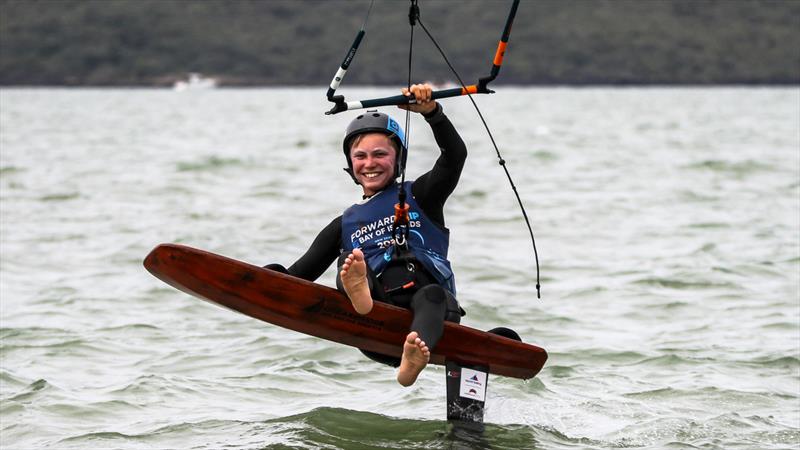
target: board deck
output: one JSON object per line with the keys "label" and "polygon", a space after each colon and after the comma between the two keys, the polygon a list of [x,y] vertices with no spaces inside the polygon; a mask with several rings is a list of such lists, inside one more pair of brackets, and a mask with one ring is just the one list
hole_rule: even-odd
{"label": "board deck", "polygon": [[[144,261],[145,268],[155,276],[170,285],[189,294],[272,324],[317,337],[366,350],[399,357],[402,352],[402,343],[409,330],[412,319],[412,311],[376,301],[370,314],[360,315],[355,311],[347,297],[335,289],[205,251],[178,244],[161,244],[152,250]],[[488,366],[490,373],[524,379],[532,378],[541,370],[547,358],[546,350],[536,346],[450,322],[445,322],[444,334],[431,355],[431,363],[443,365],[446,359],[461,363]]]}

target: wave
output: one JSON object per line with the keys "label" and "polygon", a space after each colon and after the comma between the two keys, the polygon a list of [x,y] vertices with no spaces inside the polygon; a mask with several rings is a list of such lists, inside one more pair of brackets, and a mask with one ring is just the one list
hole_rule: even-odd
{"label": "wave", "polygon": [[0,175],[7,175],[19,173],[26,171],[27,169],[15,166],[3,166],[5,167],[0,167]]}
{"label": "wave", "polygon": [[689,228],[701,229],[705,230],[722,229],[727,229],[732,228],[732,224],[724,222],[699,222],[697,223],[691,223],[685,226]]}
{"label": "wave", "polygon": [[[95,354],[102,355],[107,353],[107,348],[99,344],[98,341],[87,338],[81,338],[65,336],[59,336],[45,337],[43,342],[41,336],[38,336],[27,342],[21,341],[17,344],[10,344],[5,341],[1,347],[4,352],[16,350],[43,349],[49,350],[48,355],[52,355],[56,352],[60,352],[62,356],[85,356],[91,354]],[[53,339],[49,341],[46,339]]]}
{"label": "wave", "polygon": [[47,390],[52,389],[52,386],[44,379],[38,379],[25,387],[24,389],[8,398],[3,399],[4,404],[6,401],[19,403],[26,402],[38,397]]}
{"label": "wave", "polygon": [[798,324],[795,322],[775,322],[770,324],[761,325],[761,328],[766,329],[794,331],[796,332],[798,329]]}
{"label": "wave", "polygon": [[658,356],[646,358],[631,365],[650,365],[658,367],[669,367],[674,368],[681,365],[688,365],[707,364],[708,360],[706,359],[698,360],[679,356],[675,354],[667,354]]}
{"label": "wave", "polygon": [[177,170],[181,172],[208,171],[231,167],[237,167],[244,166],[245,162],[236,158],[223,158],[213,155],[202,160],[193,162],[181,162],[177,163]]}
{"label": "wave", "polygon": [[[133,324],[128,324],[116,326],[100,328],[95,331],[102,332],[123,332],[130,331],[134,332],[141,331],[157,331],[162,329],[152,324],[140,323],[131,323]],[[168,291],[167,288],[163,290]]]}
{"label": "wave", "polygon": [[50,194],[39,197],[39,201],[48,202],[55,202],[73,200],[81,197],[80,193],[74,192],[68,193],[60,193]]}
{"label": "wave", "polygon": [[[571,360],[578,361],[582,364],[601,363],[605,367],[612,363],[623,364],[635,364],[652,356],[630,350],[624,350],[616,351],[603,348],[590,347],[588,348],[572,348],[564,351],[565,353],[552,351],[548,353],[551,361],[560,360]],[[546,365],[545,368],[550,367]]]}
{"label": "wave", "polygon": [[[138,435],[110,431],[112,432],[91,432],[62,439],[54,446],[62,448],[99,448],[120,448],[122,442],[126,442],[126,446],[130,445],[130,441],[144,441],[148,439],[148,434]],[[111,443],[115,445],[106,445]]]}
{"label": "wave", "polygon": [[703,388],[691,389],[683,389],[670,387],[660,388],[623,394],[623,397],[654,401],[662,400],[676,402],[683,400],[694,400],[711,405],[723,403],[729,405],[738,404],[771,406],[773,397],[785,400],[792,400],[797,399],[798,395],[790,395],[767,391],[758,392],[708,386]]}
{"label": "wave", "polygon": [[5,392],[9,387],[22,388],[28,386],[30,382],[12,373],[4,369],[0,371],[0,386],[2,386],[2,392]]}
{"label": "wave", "polygon": [[646,285],[677,289],[693,289],[716,288],[734,288],[739,287],[733,283],[725,283],[706,281],[691,281],[680,279],[657,277],[648,277],[633,281],[633,283],[639,285]]}
{"label": "wave", "polygon": [[723,160],[710,159],[688,165],[684,167],[691,170],[709,170],[713,172],[734,174],[739,176],[748,175],[753,173],[774,171],[776,167],[753,160],[742,161],[736,162]]}
{"label": "wave", "polygon": [[702,420],[683,417],[667,417],[643,421],[626,427],[611,435],[611,445],[615,447],[680,448],[708,448],[717,449],[737,447],[750,448],[796,448],[800,431],[787,429],[768,417],[758,416],[744,416],[733,412],[711,417]]}
{"label": "wave", "polygon": [[133,409],[136,410],[143,410],[143,407],[123,400],[110,400],[85,404],[83,403],[69,403],[63,402],[46,405],[48,412],[54,413],[64,418],[80,418],[83,420],[90,418],[94,418],[98,420],[103,420],[111,415]]}
{"label": "wave", "polygon": [[59,351],[79,349],[84,350],[91,350],[97,352],[102,352],[103,348],[94,341],[89,339],[77,336],[72,332],[68,330],[57,328],[34,327],[12,328],[5,327],[0,329],[0,348],[5,353],[15,350],[40,349],[58,350]]}
{"label": "wave", "polygon": [[532,155],[536,160],[544,162],[550,162],[555,161],[560,159],[562,157],[558,153],[545,150],[540,150],[532,153]]}
{"label": "wave", "polygon": [[[598,436],[585,436],[585,430],[575,429],[564,431],[550,425],[528,424],[486,424],[482,433],[441,420],[427,420],[394,417],[384,414],[341,408],[322,407],[296,414],[264,420],[202,419],[195,421],[178,421],[150,429],[124,429],[115,426],[62,438],[51,446],[58,448],[135,448],[214,449],[218,448],[239,449],[297,449],[342,448],[375,449],[442,448],[485,449],[584,448],[590,449],[616,447],[685,448],[723,448],[735,442],[776,446],[796,445],[798,429],[789,429],[769,417],[757,415],[743,416],[733,411],[704,419],[670,416],[641,419],[632,424]],[[681,391],[664,389],[658,391],[665,395]]]}
{"label": "wave", "polygon": [[570,366],[556,365],[550,366],[545,366],[543,370],[542,374],[550,376],[554,378],[569,378],[575,376],[578,372],[576,368]]}
{"label": "wave", "polygon": [[780,356],[776,357],[759,357],[744,361],[739,361],[742,363],[759,367],[786,369],[800,369],[800,357],[794,356]]}
{"label": "wave", "polygon": [[579,438],[571,438],[552,428],[526,425],[499,425],[487,424],[482,434],[464,426],[455,426],[442,420],[424,420],[392,417],[386,415],[340,408],[322,407],[298,414],[261,421],[225,420],[210,419],[193,422],[178,422],[147,431],[107,430],[77,434],[60,440],[54,446],[58,448],[92,448],[103,447],[116,448],[146,445],[150,448],[182,448],[205,449],[219,448],[240,449],[260,449],[313,448],[406,449],[410,448],[521,449],[536,448],[539,441],[559,441],[566,445],[599,445],[600,442]]}

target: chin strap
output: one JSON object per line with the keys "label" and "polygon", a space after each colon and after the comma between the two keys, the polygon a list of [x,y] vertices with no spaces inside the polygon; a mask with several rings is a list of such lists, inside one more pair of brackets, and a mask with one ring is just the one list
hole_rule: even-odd
{"label": "chin strap", "polygon": [[343,168],[343,172],[344,170],[352,179],[355,183],[356,185],[360,185],[361,184],[356,178],[352,168],[348,167],[347,168]]}

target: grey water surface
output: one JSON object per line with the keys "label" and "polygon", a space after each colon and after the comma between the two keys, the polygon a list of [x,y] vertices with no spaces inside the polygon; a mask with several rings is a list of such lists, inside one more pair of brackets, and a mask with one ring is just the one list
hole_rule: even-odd
{"label": "grey water surface", "polygon": [[[445,109],[466,140],[470,154],[461,182],[445,209],[465,324],[482,330],[506,325],[551,353],[546,367],[534,380],[490,377],[484,436],[455,434],[445,421],[445,377],[442,367],[429,367],[411,389],[397,386],[392,369],[367,361],[357,350],[275,327],[187,296],[150,276],[141,265],[146,252],[161,242],[183,243],[257,264],[293,262],[328,222],[359,197],[359,190],[342,171],[341,134],[354,113],[325,117],[324,88],[186,91],[135,89],[1,89],[0,103],[0,447],[4,449],[407,449],[419,448],[572,449],[626,448],[800,449],[800,88],[499,88],[497,95],[477,97],[511,172],[535,230],[541,265],[542,300],[536,300],[534,254],[520,211],[489,141],[467,99],[444,100]],[[414,178],[430,167],[439,152],[423,119],[413,117],[408,177]],[[347,97],[394,94],[391,89],[352,89]],[[330,269],[319,281],[331,286],[335,272]]]}

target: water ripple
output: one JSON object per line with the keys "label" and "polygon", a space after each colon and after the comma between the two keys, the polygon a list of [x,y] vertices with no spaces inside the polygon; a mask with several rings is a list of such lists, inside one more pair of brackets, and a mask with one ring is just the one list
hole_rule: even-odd
{"label": "water ripple", "polygon": [[[800,277],[800,191],[800,90],[732,88],[533,89],[505,87],[492,98],[505,156],[533,225],[540,254],[543,299],[536,300],[533,256],[516,200],[466,105],[452,102],[445,108],[471,152],[446,211],[465,324],[481,330],[506,325],[549,350],[549,362],[538,377],[529,381],[491,377],[485,435],[455,437],[444,419],[445,376],[441,367],[428,367],[413,388],[399,388],[393,369],[370,362],[355,349],[304,336],[201,302],[164,285],[142,269],[141,258],[159,242],[181,242],[251,262],[292,264],[329,221],[360,196],[341,168],[341,133],[350,119],[344,115],[319,118],[319,88],[220,90],[183,96],[164,90],[1,89],[0,188],[0,423],[3,448],[195,448],[511,448],[797,448],[800,413]],[[435,163],[437,145],[430,133],[419,132],[409,162],[409,176],[416,177]],[[380,90],[363,88],[353,95],[378,96]],[[329,269],[320,280],[330,286],[335,272]],[[599,115],[598,104],[615,106]]]}

